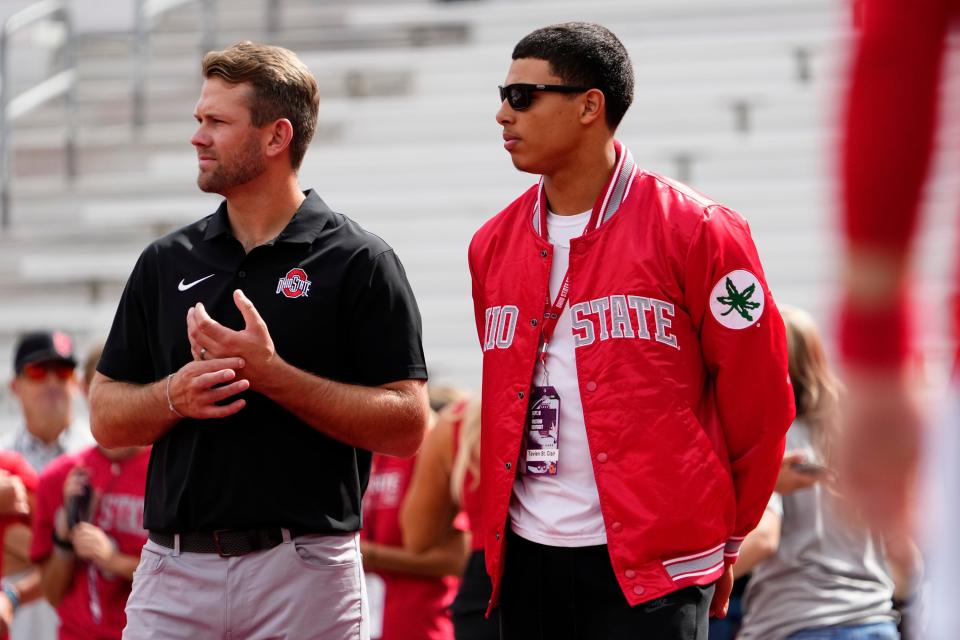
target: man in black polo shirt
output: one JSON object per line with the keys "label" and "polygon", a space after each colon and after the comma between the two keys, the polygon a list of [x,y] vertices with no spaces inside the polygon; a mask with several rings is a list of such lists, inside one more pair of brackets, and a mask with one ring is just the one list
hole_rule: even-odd
{"label": "man in black polo shirt", "polygon": [[150,532],[128,601],[125,638],[367,638],[357,533],[372,451],[409,456],[420,446],[428,414],[419,312],[401,265],[389,245],[328,208],[313,191],[301,192],[296,173],[316,125],[318,98],[316,80],[294,54],[284,49],[243,43],[203,58],[204,83],[195,114],[199,126],[191,141],[199,153],[199,188],[226,197],[216,213],[153,243],[142,253],[126,287],[91,390],[91,425],[97,440],[107,447],[153,444],[143,524]]}

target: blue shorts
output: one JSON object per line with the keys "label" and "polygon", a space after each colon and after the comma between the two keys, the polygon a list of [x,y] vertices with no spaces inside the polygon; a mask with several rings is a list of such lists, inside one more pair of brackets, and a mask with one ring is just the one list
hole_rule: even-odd
{"label": "blue shorts", "polygon": [[863,625],[824,627],[800,631],[788,636],[788,640],[899,640],[900,636],[895,624],[891,622],[883,622]]}

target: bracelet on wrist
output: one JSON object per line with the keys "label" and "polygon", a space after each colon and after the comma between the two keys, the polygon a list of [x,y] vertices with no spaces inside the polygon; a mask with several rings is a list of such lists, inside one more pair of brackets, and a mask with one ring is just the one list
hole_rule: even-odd
{"label": "bracelet on wrist", "polygon": [[165,388],[165,394],[168,407],[169,411],[179,418],[183,419],[185,416],[180,413],[175,407],[172,401],[170,393],[170,388],[171,380],[175,373],[171,373],[166,377]]}
{"label": "bracelet on wrist", "polygon": [[74,546],[71,541],[65,539],[58,536],[56,529],[54,529],[52,533],[52,542],[58,549],[72,553],[74,552]]}

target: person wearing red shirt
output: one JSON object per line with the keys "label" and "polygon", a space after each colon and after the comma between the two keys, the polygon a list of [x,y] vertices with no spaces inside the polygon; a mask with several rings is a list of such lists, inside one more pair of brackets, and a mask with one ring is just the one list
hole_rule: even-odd
{"label": "person wearing red shirt", "polygon": [[401,511],[401,525],[405,547],[416,553],[424,553],[433,547],[443,546],[452,532],[458,530],[470,532],[470,554],[455,598],[450,608],[455,640],[500,640],[498,610],[486,618],[485,613],[492,589],[485,567],[479,472],[480,444],[480,404],[478,399],[474,401],[460,401],[441,413],[438,423],[429,433],[419,454],[412,478]]}
{"label": "person wearing red shirt", "polygon": [[[32,498],[37,489],[37,474],[20,455],[12,451],[0,450],[0,540],[5,540],[8,529],[15,524],[29,525]],[[4,582],[3,589],[0,593],[0,638],[6,637],[16,609],[22,604],[36,599],[40,594],[38,574],[32,573],[24,576],[15,583]],[[4,554],[0,554],[0,575],[4,575],[3,564]]]}
{"label": "person wearing red shirt", "polygon": [[42,585],[45,596],[56,608],[61,621],[59,636],[62,640],[120,638],[126,622],[124,610],[141,549],[147,538],[142,522],[143,501],[150,448],[136,447],[109,450],[96,446],[75,454],[60,456],[41,474],[34,521],[31,560],[42,566]]}
{"label": "person wearing red shirt", "polygon": [[[150,447],[131,447],[111,449],[95,446],[73,454],[66,454],[54,460],[40,475],[32,528],[31,561],[41,567],[43,595],[56,609],[60,618],[59,637],[63,640],[97,640],[121,637],[126,621],[124,610],[133,578],[147,534],[142,525],[146,476],[150,453]],[[93,349],[86,362],[83,389],[86,393],[101,352],[98,347]]]}
{"label": "person wearing red shirt", "polygon": [[[934,148],[937,112],[949,31],[960,23],[960,0],[859,0],[856,4],[859,25],[846,104],[842,157],[842,217],[845,243],[844,280],[839,326],[841,351],[849,390],[847,420],[841,445],[842,473],[848,492],[875,528],[896,539],[913,530],[917,503],[916,490],[923,444],[923,414],[917,381],[912,377],[910,363],[916,354],[916,335],[910,323],[918,302],[911,294],[910,262],[920,220],[921,195]],[[960,624],[953,584],[960,561],[954,538],[960,515],[956,513],[958,426],[960,418],[960,388],[955,376],[951,393],[952,416],[930,443],[933,493],[943,493],[943,500],[925,516],[933,547],[934,597],[944,603],[933,607],[932,637],[954,637]],[[960,326],[960,298],[954,298],[953,328]]]}
{"label": "person wearing red shirt", "polygon": [[400,522],[400,509],[408,490],[417,458],[401,458],[380,454],[374,454],[370,480],[363,502],[364,527],[361,532],[361,549],[365,570],[380,577],[385,588],[380,640],[453,640],[453,627],[447,607],[455,595],[467,556],[467,542],[462,532],[453,532],[446,544],[423,553],[414,553],[404,548]]}

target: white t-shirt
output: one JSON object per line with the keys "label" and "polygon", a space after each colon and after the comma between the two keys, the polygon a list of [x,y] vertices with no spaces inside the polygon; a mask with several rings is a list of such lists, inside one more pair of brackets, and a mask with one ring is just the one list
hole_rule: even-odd
{"label": "white t-shirt", "polygon": [[[559,458],[556,476],[517,474],[509,511],[513,531],[520,536],[540,544],[564,547],[577,547],[606,544],[606,536],[584,423],[582,403],[579,391],[573,336],[568,304],[560,315],[553,338],[547,348],[547,365],[550,386],[555,387],[560,397],[559,428]],[[591,211],[565,217],[548,212],[547,221],[549,239],[554,248],[550,280],[551,301],[555,300],[568,267],[570,240],[581,235],[589,220]],[[539,385],[545,384],[543,366],[538,362],[532,384]]]}

